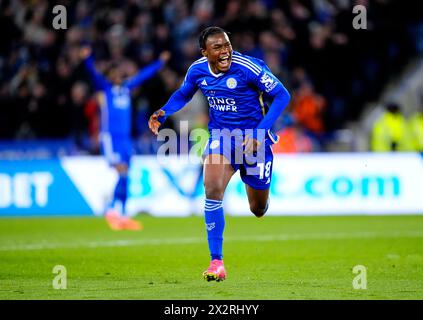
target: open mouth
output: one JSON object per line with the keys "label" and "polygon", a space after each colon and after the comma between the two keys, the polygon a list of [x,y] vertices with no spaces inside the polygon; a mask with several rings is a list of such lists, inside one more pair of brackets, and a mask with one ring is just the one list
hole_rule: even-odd
{"label": "open mouth", "polygon": [[218,59],[218,63],[219,69],[225,69],[229,68],[231,60],[230,54],[225,56],[221,57]]}

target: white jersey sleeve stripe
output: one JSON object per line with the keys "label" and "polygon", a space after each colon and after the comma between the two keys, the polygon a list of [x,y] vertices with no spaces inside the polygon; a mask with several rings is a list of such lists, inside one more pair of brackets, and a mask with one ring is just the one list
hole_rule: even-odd
{"label": "white jersey sleeve stripe", "polygon": [[253,72],[254,74],[258,76],[260,73],[258,72],[254,69],[248,65],[244,63],[237,60],[233,59],[232,63],[233,61],[233,63],[241,65],[247,68]]}
{"label": "white jersey sleeve stripe", "polygon": [[242,64],[249,67],[251,69],[255,71],[255,73],[259,74],[261,71],[262,70],[257,70],[259,69],[253,67],[252,65],[245,62],[246,61],[240,60],[235,58],[235,60],[233,57],[233,61],[238,63],[241,64]]}
{"label": "white jersey sleeve stripe", "polygon": [[193,66],[198,64],[203,63],[207,61],[207,58],[205,57],[203,57],[199,59],[192,63],[188,69],[184,78],[184,81],[186,81],[186,76],[187,78],[188,73]]}
{"label": "white jersey sleeve stripe", "polygon": [[252,65],[252,67],[256,68],[259,72],[261,69],[262,68],[251,60],[238,54],[234,54],[233,57],[237,57],[235,58],[242,60],[247,63]]}
{"label": "white jersey sleeve stripe", "polygon": [[192,63],[190,67],[188,68],[190,68],[195,65],[201,63],[205,62],[206,60],[207,62],[207,58],[206,57],[202,57],[204,58],[201,58]]}
{"label": "white jersey sleeve stripe", "polygon": [[252,62],[252,61],[245,58],[237,55],[233,55],[233,58],[237,59],[248,64],[253,68],[257,70],[257,72],[261,72],[261,67]]}

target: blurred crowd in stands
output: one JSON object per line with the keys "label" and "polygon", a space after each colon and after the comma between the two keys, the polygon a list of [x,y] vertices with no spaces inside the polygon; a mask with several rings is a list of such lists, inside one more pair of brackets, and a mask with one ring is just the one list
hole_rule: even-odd
{"label": "blurred crowd in stands", "polygon": [[400,105],[394,102],[387,103],[383,112],[374,124],[371,134],[370,147],[372,151],[387,152],[403,151],[401,152],[414,151],[423,152],[423,96],[422,94],[420,108],[408,118],[404,116]]}
{"label": "blurred crowd in stands", "polygon": [[[422,21],[420,10],[414,5],[392,0],[357,1],[347,0],[230,0],[226,1],[210,0],[106,0],[88,1],[0,0],[1,9],[0,18],[0,139],[19,141],[47,139],[72,139],[80,152],[98,154],[99,112],[92,85],[78,53],[82,45],[91,44],[100,72],[114,62],[119,62],[127,75],[133,74],[140,68],[155,60],[162,51],[168,50],[173,54],[169,64],[155,77],[133,92],[133,136],[138,153],[152,153],[155,138],[148,130],[147,120],[151,113],[161,107],[179,86],[189,65],[200,56],[197,37],[205,26],[218,25],[229,31],[233,49],[263,59],[290,91],[293,98],[287,111],[274,126],[281,136],[282,143],[275,148],[277,152],[301,152],[324,151],[326,142],[334,131],[343,127],[349,121],[356,120],[367,102],[376,100],[386,84],[400,73],[412,58],[423,53],[422,38],[418,31]],[[59,3],[67,8],[67,30],[55,30],[52,26],[54,15],[51,8]],[[364,5],[367,9],[367,30],[357,30],[352,27],[354,5]],[[192,118],[192,127],[206,126],[207,116]],[[178,128],[170,118],[166,126]]]}

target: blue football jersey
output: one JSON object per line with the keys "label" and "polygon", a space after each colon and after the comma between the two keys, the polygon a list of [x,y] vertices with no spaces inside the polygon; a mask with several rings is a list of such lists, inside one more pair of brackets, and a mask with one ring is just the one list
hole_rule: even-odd
{"label": "blue football jersey", "polygon": [[104,88],[100,94],[99,98],[101,106],[101,131],[111,133],[112,135],[125,136],[130,135],[131,129],[131,101],[130,90],[125,86],[114,86],[110,85]]}
{"label": "blue football jersey", "polygon": [[130,91],[134,88],[150,78],[162,67],[163,63],[162,61],[158,60],[152,63],[138,72],[137,74],[127,80],[123,81],[121,85],[114,85],[106,78],[101,74],[97,72],[94,66],[94,62],[91,56],[84,61],[88,71],[92,77],[95,84],[96,90],[100,91],[99,95],[99,99],[101,107],[101,131],[116,136],[129,137],[131,132],[131,98]]}
{"label": "blue football jersey", "polygon": [[[191,97],[199,88],[206,98],[209,106],[209,130],[216,129],[227,129],[231,130],[236,129],[255,129],[266,114],[267,108],[264,102],[264,98],[269,97],[273,97],[282,90],[286,90],[281,83],[272,73],[263,61],[259,59],[244,55],[233,50],[231,66],[227,72],[216,74],[211,70],[206,57],[199,59],[192,64],[188,70],[184,81],[179,90],[185,97]],[[166,106],[162,109],[166,110]]]}

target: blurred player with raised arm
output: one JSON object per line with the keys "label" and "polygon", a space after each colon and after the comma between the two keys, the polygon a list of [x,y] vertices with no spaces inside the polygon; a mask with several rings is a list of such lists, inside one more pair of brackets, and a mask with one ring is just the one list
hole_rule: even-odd
{"label": "blurred player with raised arm", "polygon": [[[210,119],[209,124],[210,138],[204,152],[205,219],[211,260],[209,268],[202,274],[207,281],[222,281],[227,277],[223,262],[222,247],[225,222],[222,204],[225,190],[231,178],[236,171],[240,170],[241,179],[245,183],[250,209],[257,217],[262,217],[268,209],[268,200],[273,164],[272,144],[277,142],[278,137],[271,132],[271,127],[290,101],[290,95],[283,85],[272,73],[263,61],[240,53],[233,50],[227,34],[221,27],[209,27],[203,30],[199,38],[199,44],[203,57],[194,62],[189,68],[184,81],[180,88],[172,95],[167,103],[150,117],[149,124],[150,130],[157,135],[158,129],[167,117],[184,107],[191,99],[196,91],[200,89],[208,101]],[[274,99],[270,107],[264,104],[264,99]]]}
{"label": "blurred player with raised arm", "polygon": [[112,65],[108,70],[105,77],[96,70],[91,48],[87,46],[81,48],[80,54],[88,71],[94,82],[101,111],[101,130],[100,137],[102,154],[104,154],[110,165],[116,169],[118,174],[118,180],[114,190],[112,202],[109,205],[105,214],[106,219],[112,229],[117,230],[127,229],[132,230],[138,230],[142,229],[142,225],[138,222],[126,216],[125,208],[128,195],[128,170],[132,153],[131,134],[131,100],[130,91],[155,75],[164,65],[170,59],[170,53],[166,51],[161,54],[158,60],[145,67],[132,77],[125,79],[122,71],[118,65]]}

